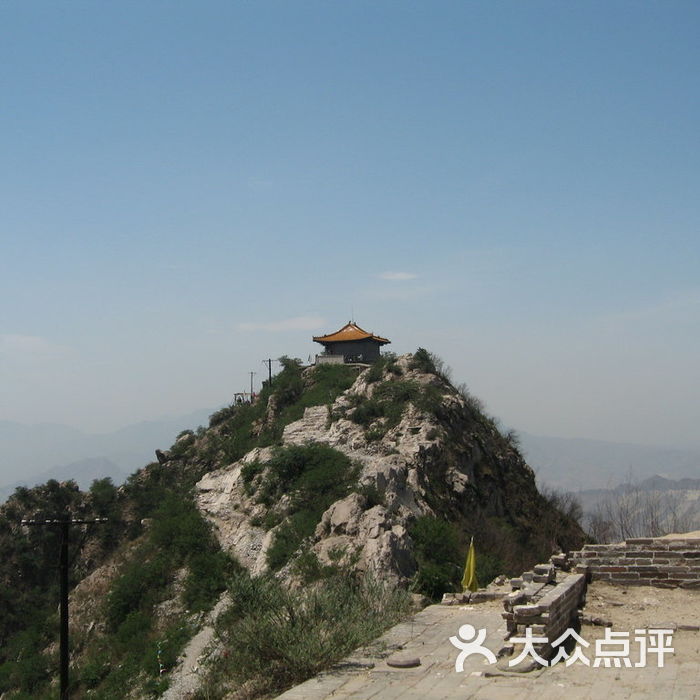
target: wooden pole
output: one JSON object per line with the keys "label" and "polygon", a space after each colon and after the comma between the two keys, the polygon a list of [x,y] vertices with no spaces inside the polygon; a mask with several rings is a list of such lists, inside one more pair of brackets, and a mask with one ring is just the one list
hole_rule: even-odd
{"label": "wooden pole", "polygon": [[69,616],[68,575],[69,563],[68,559],[69,545],[69,521],[66,519],[60,523],[61,532],[60,551],[60,665],[60,700],[69,700]]}
{"label": "wooden pole", "polygon": [[60,660],[59,664],[60,680],[60,700],[69,700],[70,689],[69,676],[69,603],[68,576],[70,564],[69,559],[69,547],[70,525],[81,524],[92,525],[107,522],[107,518],[98,518],[90,520],[72,519],[68,513],[64,518],[43,520],[35,519],[21,519],[21,525],[32,526],[52,526],[60,528],[59,561],[60,610]]}
{"label": "wooden pole", "polygon": [[271,365],[273,360],[271,359],[261,361],[265,364],[267,364],[268,368],[268,377],[269,385],[271,388],[272,384],[272,378]]}

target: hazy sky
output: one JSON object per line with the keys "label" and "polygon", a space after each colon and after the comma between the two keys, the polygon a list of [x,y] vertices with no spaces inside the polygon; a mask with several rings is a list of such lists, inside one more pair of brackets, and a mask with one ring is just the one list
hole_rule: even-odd
{"label": "hazy sky", "polygon": [[700,137],[700,5],[696,2],[347,1],[165,2],[4,0],[0,5],[0,155],[0,420],[60,422],[90,430],[109,430],[130,422],[222,404],[247,386],[249,369],[264,375],[263,357],[306,356],[315,351],[311,335],[334,331],[354,315],[359,325],[392,339],[391,351],[406,352],[425,345],[453,367],[455,380],[466,383],[506,425],[539,434],[698,446],[700,363]]}

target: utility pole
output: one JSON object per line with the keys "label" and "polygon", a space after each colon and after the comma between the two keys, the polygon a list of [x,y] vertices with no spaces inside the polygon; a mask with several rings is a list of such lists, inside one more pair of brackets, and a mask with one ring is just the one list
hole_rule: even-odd
{"label": "utility pole", "polygon": [[272,384],[272,378],[271,365],[273,360],[271,359],[262,360],[263,364],[267,364],[268,368],[269,385],[271,388]]}
{"label": "utility pole", "polygon": [[60,532],[59,571],[60,595],[60,700],[69,700],[69,614],[68,605],[69,537],[71,525],[92,525],[106,522],[108,518],[99,518],[87,520],[81,519],[71,519],[67,513],[63,519],[23,519],[20,524],[28,526],[58,527]]}
{"label": "utility pole", "polygon": [[253,376],[258,373],[251,371],[249,372],[250,376],[250,397],[252,403],[253,397]]}

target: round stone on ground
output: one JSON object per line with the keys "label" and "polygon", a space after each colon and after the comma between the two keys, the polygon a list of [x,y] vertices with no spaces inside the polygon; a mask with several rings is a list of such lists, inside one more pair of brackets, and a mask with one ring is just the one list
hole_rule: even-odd
{"label": "round stone on ground", "polygon": [[396,668],[412,668],[420,666],[421,663],[419,657],[414,657],[404,654],[392,654],[386,661],[388,666]]}

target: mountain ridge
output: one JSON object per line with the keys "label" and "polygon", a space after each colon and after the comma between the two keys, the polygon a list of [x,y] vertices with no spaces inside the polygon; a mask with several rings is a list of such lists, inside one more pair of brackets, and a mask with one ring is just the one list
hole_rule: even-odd
{"label": "mountain ridge", "polygon": [[536,435],[518,430],[522,450],[527,460],[535,470],[539,481],[555,488],[566,491],[576,491],[600,488],[612,488],[626,480],[639,480],[659,475],[672,479],[685,478],[700,478],[700,449],[620,443],[582,438],[566,438]]}
{"label": "mountain ridge", "polygon": [[18,485],[31,486],[51,477],[52,472],[59,474],[62,480],[71,478],[69,466],[90,459],[100,460],[105,459],[115,465],[115,469],[104,474],[113,478],[118,484],[127,475],[151,460],[156,448],[171,443],[177,434],[184,429],[207,423],[211,410],[200,409],[181,416],[168,416],[158,419],[130,424],[114,431],[102,433],[89,433],[73,427],[55,423],[22,424],[12,421],[0,421],[0,499],[5,500],[4,494]]}
{"label": "mountain ridge", "polygon": [[[155,697],[165,690],[171,678],[160,670],[176,668],[178,655],[227,591],[230,602],[215,621],[226,649],[235,650],[233,666],[220,648],[211,658],[205,682],[222,697],[242,684],[268,695],[304,677],[370,639],[411,607],[407,589],[435,598],[458,587],[470,537],[480,552],[478,575],[485,584],[498,573],[517,573],[550,555],[553,549],[578,548],[585,536],[569,513],[558,510],[557,501],[542,495],[511,434],[504,435],[473,396],[451,385],[436,358],[420,348],[414,355],[386,356],[370,367],[334,366],[302,367],[300,361],[282,358],[283,369],[263,389],[257,402],[227,406],[211,415],[207,426],[182,431],[173,444],[117,488],[107,479],[95,481],[86,493],[71,481],[17,489],[0,511],[0,692],[19,691],[35,698],[50,697],[55,635],[45,621],[55,614],[55,583],[45,572],[55,562],[57,538],[50,529],[20,527],[20,518],[108,518],[74,539],[71,596],[75,697],[123,698],[124,687],[132,687],[132,697]],[[328,625],[337,610],[345,610],[330,637],[346,640],[328,653]],[[289,647],[312,639],[317,647],[299,649],[298,665],[289,670]],[[287,647],[253,650],[275,644],[279,635]],[[303,636],[294,627],[296,619],[305,619]],[[275,609],[274,629],[263,612]],[[261,674],[260,658],[270,659]]]}

